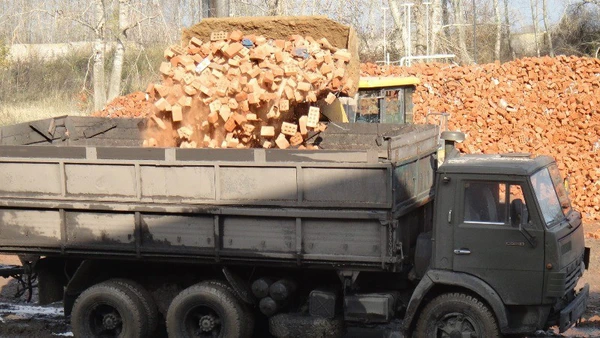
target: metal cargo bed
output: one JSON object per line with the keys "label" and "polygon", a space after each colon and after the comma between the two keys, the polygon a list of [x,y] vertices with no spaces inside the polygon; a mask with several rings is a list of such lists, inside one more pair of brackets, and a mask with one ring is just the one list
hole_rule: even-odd
{"label": "metal cargo bed", "polygon": [[[350,265],[376,269],[388,268],[399,261],[395,245],[397,218],[431,200],[438,132],[436,126],[419,126],[330,124],[328,130],[313,139],[324,149],[315,151],[248,149],[198,149],[115,147],[119,140],[139,141],[138,120],[115,120],[62,117],[32,123],[2,128],[0,140],[0,252],[43,255],[68,255],[72,257],[103,256],[135,259],[178,260],[296,264]],[[52,126],[62,125],[54,130],[54,135],[36,135]],[[120,132],[120,123],[129,128],[127,133]]]}

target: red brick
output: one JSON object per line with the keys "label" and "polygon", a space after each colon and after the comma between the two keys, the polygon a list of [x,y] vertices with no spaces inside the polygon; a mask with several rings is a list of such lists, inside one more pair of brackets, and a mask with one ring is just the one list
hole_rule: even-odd
{"label": "red brick", "polygon": [[289,148],[290,144],[285,135],[281,134],[279,134],[275,141],[276,145],[281,149],[285,149]]}
{"label": "red brick", "polygon": [[272,126],[262,126],[261,128],[260,135],[263,137],[274,137],[275,135],[275,128]]}
{"label": "red brick", "polygon": [[236,42],[231,44],[230,44],[224,52],[224,53],[227,57],[231,58],[237,54],[244,46],[240,43]]}

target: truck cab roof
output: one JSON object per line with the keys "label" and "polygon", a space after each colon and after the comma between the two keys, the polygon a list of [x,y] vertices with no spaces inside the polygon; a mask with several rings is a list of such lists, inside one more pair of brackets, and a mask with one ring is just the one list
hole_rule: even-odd
{"label": "truck cab roof", "polygon": [[496,174],[519,175],[523,176],[532,174],[538,170],[554,162],[553,158],[549,156],[540,156],[534,157],[528,154],[507,153],[509,154],[496,154],[490,155],[484,154],[462,155],[449,159],[442,164],[439,169],[439,173],[454,173],[477,174]]}

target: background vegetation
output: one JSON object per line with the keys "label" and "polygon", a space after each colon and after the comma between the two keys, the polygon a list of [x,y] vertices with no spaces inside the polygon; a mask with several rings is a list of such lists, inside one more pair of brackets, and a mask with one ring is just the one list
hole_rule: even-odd
{"label": "background vegetation", "polygon": [[410,8],[401,0],[335,0],[329,1],[297,0],[5,0],[0,3],[0,124],[6,124],[54,115],[86,114],[100,107],[117,95],[145,89],[148,83],[159,80],[157,71],[165,47],[178,41],[182,29],[208,16],[305,15],[320,14],[352,26],[356,29],[361,43],[361,60],[375,62],[384,60],[384,51],[388,52],[388,60],[394,62],[405,56],[455,53],[455,58],[446,61],[468,64],[473,63],[502,62],[525,56],[533,56],[567,54],[597,56],[600,46],[600,0],[547,0],[530,0],[526,7],[524,1],[508,0],[414,0]]}

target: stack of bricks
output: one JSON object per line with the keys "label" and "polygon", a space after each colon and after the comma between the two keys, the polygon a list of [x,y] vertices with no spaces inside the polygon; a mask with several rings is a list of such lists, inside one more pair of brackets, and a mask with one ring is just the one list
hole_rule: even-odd
{"label": "stack of bricks", "polygon": [[150,101],[154,102],[153,112],[150,116],[144,144],[148,146],[195,148],[248,148],[252,147],[277,148],[314,148],[306,143],[308,136],[325,128],[319,121],[321,102],[331,103],[339,95],[345,93],[352,84],[346,73],[346,68],[351,56],[347,50],[332,48],[324,38],[318,41],[310,37],[292,36],[287,40],[269,40],[262,36],[252,35],[245,36],[241,31],[229,32],[213,32],[208,42],[193,37],[186,46],[173,45],[165,51],[166,61],[161,64],[159,70],[162,76],[161,84],[151,84],[147,90]]}
{"label": "stack of bricks", "polygon": [[371,64],[361,64],[362,76],[417,76],[422,80],[413,97],[414,103],[415,122],[437,122],[438,115],[428,113],[449,113],[449,129],[460,130],[469,136],[461,147],[464,152],[477,153],[527,152],[536,155],[552,155],[557,161],[562,174],[567,176],[571,201],[589,219],[600,220],[600,60],[593,58],[560,56],[555,58],[546,57],[521,59],[509,62],[467,66],[460,66],[444,64],[418,64],[410,68],[382,67]]}

